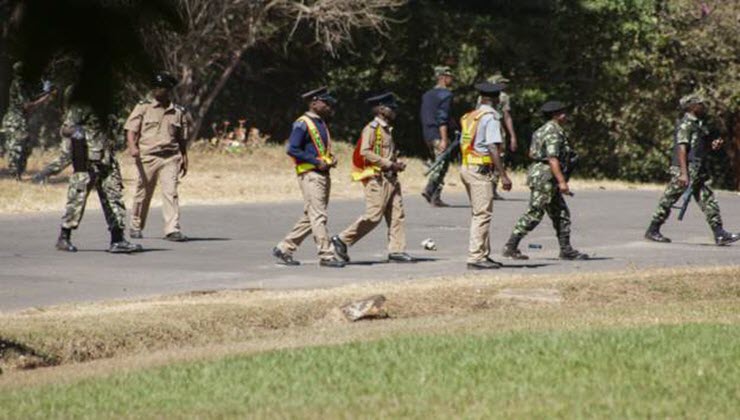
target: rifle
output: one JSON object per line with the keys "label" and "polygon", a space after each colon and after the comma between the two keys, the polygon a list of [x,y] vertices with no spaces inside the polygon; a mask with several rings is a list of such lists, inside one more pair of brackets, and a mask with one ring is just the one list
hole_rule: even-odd
{"label": "rifle", "polygon": [[427,169],[424,173],[424,175],[427,175],[435,170],[442,165],[447,161],[451,159],[452,154],[458,147],[460,143],[461,139],[461,135],[460,131],[455,131],[455,139],[442,154],[439,155],[436,159]]}
{"label": "rifle", "polygon": [[679,200],[680,200],[681,204],[680,206],[672,206],[673,209],[679,209],[678,217],[678,221],[682,221],[686,213],[693,194],[695,191],[695,189],[691,187],[691,180],[689,180],[689,184]]}
{"label": "rifle", "polygon": [[561,162],[561,169],[566,180],[569,180],[576,167],[578,163],[580,158],[578,154],[574,151],[570,151],[570,152],[566,157],[564,162]]}

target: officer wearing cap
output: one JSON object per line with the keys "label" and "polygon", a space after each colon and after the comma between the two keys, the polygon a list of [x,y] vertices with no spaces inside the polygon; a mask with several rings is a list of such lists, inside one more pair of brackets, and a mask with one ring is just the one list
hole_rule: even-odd
{"label": "officer wearing cap", "polygon": [[128,145],[128,152],[135,160],[137,171],[136,191],[133,200],[130,234],[132,238],[142,238],[153,193],[158,181],[162,195],[162,209],[164,220],[164,239],[175,242],[181,242],[189,239],[181,232],[178,190],[179,179],[187,174],[188,162],[186,144],[190,128],[190,120],[185,110],[171,101],[171,92],[178,82],[176,78],[165,72],[160,72],[153,78],[151,96],[141,102],[133,109],[124,126]]}
{"label": "officer wearing cap", "polygon": [[574,249],[570,244],[571,228],[570,212],[563,195],[571,195],[568,184],[566,167],[570,165],[575,154],[568,141],[563,127],[568,115],[568,105],[558,101],[551,101],[544,104],[541,109],[548,121],[533,134],[529,155],[534,161],[529,169],[527,183],[531,191],[528,209],[517,221],[512,233],[503,250],[503,256],[514,259],[529,259],[518,248],[521,239],[538,225],[546,212],[551,220],[555,229],[560,247],[559,258],[567,260],[588,259],[587,255]]}
{"label": "officer wearing cap", "polygon": [[646,239],[657,242],[667,243],[671,240],[661,234],[660,229],[670,215],[671,208],[689,187],[694,198],[705,215],[706,220],[713,232],[716,245],[727,245],[740,239],[740,235],[731,233],[724,230],[718,203],[713,192],[706,184],[709,177],[706,164],[706,159],[709,149],[715,151],[720,149],[725,141],[721,138],[711,139],[704,120],[707,111],[704,98],[696,93],[683,97],[680,101],[680,105],[683,112],[682,118],[678,120],[674,134],[674,142],[672,162],[669,171],[671,175],[671,179],[664,192],[652,217],[651,222],[645,234]]}
{"label": "officer wearing cap", "polygon": [[339,268],[344,267],[346,263],[336,257],[327,228],[327,210],[331,188],[330,170],[336,166],[337,161],[331,151],[331,136],[326,122],[334,113],[336,101],[325,86],[302,94],[302,98],[307,104],[308,110],[294,122],[287,146],[287,153],[294,161],[297,178],[304,200],[304,211],[302,216],[288,234],[273,250],[273,256],[277,259],[279,264],[290,265],[299,265],[298,261],[294,260],[293,255],[302,242],[312,233],[317,246],[321,266]]}
{"label": "officer wearing cap", "polygon": [[492,179],[494,170],[500,172],[504,189],[510,191],[512,184],[501,161],[499,149],[502,141],[500,120],[501,116],[495,108],[504,85],[486,82],[474,85],[479,94],[479,106],[474,110],[465,114],[460,120],[462,165],[460,171],[461,179],[466,188],[471,205],[472,214],[470,231],[469,252],[467,260],[467,268],[476,270],[501,268],[502,264],[490,258],[490,229],[493,207],[493,196]]}
{"label": "officer wearing cap", "polygon": [[[451,89],[454,76],[449,66],[437,66],[434,70],[437,83],[434,88],[429,90],[422,96],[420,116],[423,138],[431,153],[436,158],[446,150],[450,144],[451,128],[451,109],[453,98]],[[440,199],[445,177],[449,167],[449,159],[435,170],[430,172],[427,185],[421,195],[434,207],[441,207],[448,206]]]}
{"label": "officer wearing cap", "polygon": [[[502,91],[499,97],[499,101],[496,109],[502,116],[502,135],[504,143],[501,149],[501,155],[503,159],[506,155],[506,148],[505,144],[508,136],[508,150],[513,153],[517,151],[518,147],[518,141],[511,114],[511,110],[510,97],[507,92]],[[498,194],[498,185],[501,178],[497,170],[493,177],[493,186],[494,200],[503,200],[504,198]],[[511,81],[499,72],[488,78],[487,80],[492,83],[500,83],[505,85]]]}
{"label": "officer wearing cap", "polygon": [[352,174],[353,180],[363,184],[366,207],[365,214],[358,219],[340,234],[332,237],[332,242],[338,256],[346,262],[350,260],[347,249],[369,233],[385,218],[388,228],[388,261],[405,263],[415,261],[405,251],[406,244],[405,219],[401,187],[397,174],[405,170],[407,164],[397,160],[397,149],[392,136],[392,124],[396,117],[398,106],[394,94],[387,92],[370,98],[365,101],[371,106],[374,117],[363,129],[353,156],[353,167]]}

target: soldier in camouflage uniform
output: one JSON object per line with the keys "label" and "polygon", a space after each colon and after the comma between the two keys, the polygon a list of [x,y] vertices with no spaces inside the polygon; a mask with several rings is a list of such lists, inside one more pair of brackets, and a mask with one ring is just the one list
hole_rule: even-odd
{"label": "soldier in camouflage uniform", "polygon": [[[503,124],[502,125],[502,136],[505,141],[508,136],[508,149],[513,153],[517,151],[518,147],[518,141],[511,114],[511,107],[510,96],[505,92],[501,92],[498,104],[495,109],[502,115]],[[493,194],[494,200],[505,200],[498,192],[498,185],[501,179],[500,173],[497,169],[493,174]],[[510,81],[500,73],[497,73],[487,79],[491,83],[499,83],[506,84]],[[500,154],[502,158],[502,162],[506,163],[506,146],[504,143],[501,148]]]}
{"label": "soldier in camouflage uniform", "polygon": [[25,171],[28,155],[30,151],[30,142],[28,122],[28,115],[32,110],[46,101],[51,95],[43,95],[34,101],[30,101],[28,93],[23,84],[22,77],[23,66],[22,62],[16,62],[13,66],[14,73],[9,92],[9,102],[7,111],[2,120],[2,129],[5,139],[5,149],[8,160],[8,168],[15,178],[19,180]]}
{"label": "soldier in camouflage uniform", "polygon": [[73,102],[68,106],[60,133],[65,143],[64,150],[68,151],[75,171],[70,178],[65,212],[62,218],[61,232],[56,245],[58,250],[76,253],[77,249],[70,241],[71,231],[77,228],[83,216],[88,196],[94,187],[97,191],[111,236],[111,241],[108,253],[128,253],[142,250],[141,245],[129,243],[124,237],[126,214],[123,198],[123,185],[119,165],[115,158],[110,135],[106,122],[100,120],[89,106]]}
{"label": "soldier in camouflage uniform", "polygon": [[588,255],[582,253],[572,248],[570,241],[571,226],[570,213],[563,196],[572,195],[569,189],[567,177],[575,153],[569,143],[562,126],[567,117],[567,105],[557,101],[551,101],[544,104],[541,110],[549,120],[534,133],[530,147],[530,157],[535,161],[530,167],[527,180],[531,193],[528,209],[518,220],[503,250],[503,256],[514,259],[529,259],[518,248],[521,239],[538,225],[546,212],[551,220],[556,232],[560,247],[559,257],[566,260],[587,259]]}
{"label": "soldier in camouflage uniform", "polygon": [[713,192],[706,184],[709,177],[707,165],[707,157],[709,148],[717,152],[722,146],[724,141],[720,138],[711,139],[703,119],[707,113],[704,99],[697,95],[689,95],[681,99],[680,104],[685,113],[682,118],[678,121],[674,136],[674,148],[673,157],[670,169],[671,180],[665,190],[652,217],[652,221],[645,234],[646,239],[657,242],[667,243],[671,240],[660,233],[660,228],[669,216],[672,207],[688,188],[704,214],[708,223],[714,234],[715,244],[720,245],[727,245],[740,239],[740,235],[724,231],[718,203]]}

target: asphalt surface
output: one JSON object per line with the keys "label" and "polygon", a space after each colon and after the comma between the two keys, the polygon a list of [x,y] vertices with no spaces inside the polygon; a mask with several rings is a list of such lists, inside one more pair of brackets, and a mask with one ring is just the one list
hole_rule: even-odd
{"label": "asphalt surface", "polygon": [[[319,268],[313,241],[309,238],[295,256],[303,265],[290,267],[275,265],[270,250],[291,227],[302,211],[302,203],[264,204],[217,206],[187,206],[182,209],[183,231],[193,239],[186,243],[172,243],[162,240],[161,209],[153,209],[144,239],[138,241],[147,249],[144,253],[130,255],[112,255],[105,252],[109,239],[101,211],[89,211],[72,239],[81,251],[73,254],[54,250],[61,212],[21,216],[0,216],[0,311],[8,312],[63,303],[146,297],[195,291],[230,289],[284,289],[329,287],[343,284],[394,280],[401,281],[467,273],[465,261],[467,249],[470,215],[466,197],[461,195],[446,197],[453,207],[433,210],[415,193],[406,195],[408,251],[423,260],[413,264],[386,263],[384,223],[349,251],[354,263],[343,269]],[[570,262],[557,260],[558,246],[548,218],[522,242],[522,250],[533,258],[528,261],[504,261],[508,265],[493,274],[575,273],[658,267],[737,265],[740,261],[740,243],[727,247],[714,247],[710,232],[698,207],[693,202],[684,221],[675,221],[675,212],[662,231],[675,242],[667,245],[647,242],[641,238],[660,193],[656,191],[597,191],[578,192],[568,200],[573,217],[573,245],[595,257],[588,261]],[[505,201],[495,201],[492,241],[496,259],[518,216],[525,210],[527,194],[510,193]],[[363,212],[364,204],[358,201],[333,201],[330,206],[330,231],[334,233],[344,228]],[[740,229],[740,196],[730,193],[718,193],[727,229]],[[423,250],[420,242],[431,237],[439,246],[436,252]],[[530,244],[542,245],[542,249],[529,249]]]}

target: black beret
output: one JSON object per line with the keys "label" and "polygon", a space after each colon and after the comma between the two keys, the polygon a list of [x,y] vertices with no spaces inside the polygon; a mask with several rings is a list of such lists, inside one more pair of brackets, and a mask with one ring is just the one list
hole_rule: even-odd
{"label": "black beret", "polygon": [[367,98],[365,102],[369,104],[372,108],[373,107],[380,105],[386,106],[395,110],[398,106],[395,96],[392,92],[385,92],[385,93]]}
{"label": "black beret", "polygon": [[477,84],[473,87],[482,95],[495,95],[501,93],[505,89],[505,85],[501,83],[493,83],[485,81]]}
{"label": "black beret", "polygon": [[569,105],[559,101],[549,101],[542,105],[540,109],[541,113],[549,114],[560,111],[568,109]]}
{"label": "black beret", "polygon": [[152,81],[152,86],[157,88],[161,88],[172,89],[178,84],[178,80],[173,76],[169,73],[164,71],[156,74]]}

